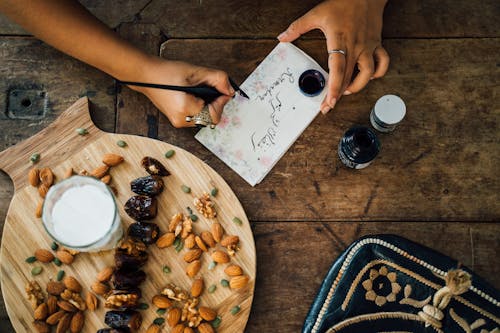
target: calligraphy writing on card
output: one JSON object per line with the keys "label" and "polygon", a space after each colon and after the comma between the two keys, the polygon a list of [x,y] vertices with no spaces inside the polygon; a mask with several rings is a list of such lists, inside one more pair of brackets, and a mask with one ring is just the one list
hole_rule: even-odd
{"label": "calligraphy writing on card", "polygon": [[327,82],[327,74],[314,60],[301,50],[292,44],[288,43],[280,43],[272,51],[246,80],[240,87],[250,96],[249,100],[238,95],[226,105],[220,122],[215,129],[203,128],[195,137],[199,141],[253,186],[261,182],[268,173],[316,116],[319,112],[319,107],[326,93],[326,88],[315,96],[303,92],[299,87],[299,80],[305,71],[314,70],[320,73]]}

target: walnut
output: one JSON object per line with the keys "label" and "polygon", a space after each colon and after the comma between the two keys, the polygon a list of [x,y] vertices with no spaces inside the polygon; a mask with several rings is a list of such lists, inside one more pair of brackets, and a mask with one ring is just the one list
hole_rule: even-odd
{"label": "walnut", "polygon": [[236,245],[238,244],[230,244],[232,245],[228,245],[227,248],[228,254],[231,256],[235,256],[233,255],[237,254],[235,253],[241,249]]}
{"label": "walnut", "polygon": [[[182,213],[176,213],[171,219],[169,223],[169,229],[168,227],[169,232],[174,232],[176,237],[181,231],[182,229],[182,225],[181,227],[178,227],[183,219],[184,218]],[[176,231],[179,230],[178,232]]]}
{"label": "walnut", "polygon": [[170,299],[177,301],[183,301],[188,299],[188,293],[180,288],[176,286],[173,284],[169,284],[166,288],[165,287],[161,293],[161,294],[166,296]]}
{"label": "walnut", "polygon": [[73,292],[72,292],[68,289],[66,289],[60,296],[62,299],[67,301],[73,305],[77,308],[82,311],[86,310],[86,303],[80,295],[79,293]]}
{"label": "walnut", "polygon": [[108,308],[117,308],[126,307],[128,308],[136,306],[140,297],[141,296],[137,293],[133,292],[129,293],[122,293],[112,294],[106,297],[105,302],[105,307]]}
{"label": "walnut", "polygon": [[145,252],[147,248],[145,244],[139,241],[135,241],[130,238],[127,238],[120,244],[119,248],[120,252],[126,253],[127,255],[134,256],[140,256],[142,252]]}
{"label": "walnut", "polygon": [[200,198],[195,198],[194,200],[194,204],[197,209],[204,217],[209,218],[214,218],[217,216],[217,212],[216,212],[214,203],[212,202],[209,194],[208,193],[204,193]]}
{"label": "walnut", "polygon": [[34,310],[42,303],[44,302],[45,296],[42,289],[38,283],[37,281],[31,281],[26,284],[25,289],[27,296],[27,298],[30,302],[33,309]]}
{"label": "walnut", "polygon": [[192,223],[193,223],[190,217],[186,217],[188,218],[185,218],[182,224],[182,229],[181,238],[185,240],[192,231]]}
{"label": "walnut", "polygon": [[197,307],[199,303],[199,299],[197,298],[193,298],[187,300],[183,307],[181,319],[184,323],[186,320],[189,327],[198,327],[202,320],[202,319],[197,308]]}

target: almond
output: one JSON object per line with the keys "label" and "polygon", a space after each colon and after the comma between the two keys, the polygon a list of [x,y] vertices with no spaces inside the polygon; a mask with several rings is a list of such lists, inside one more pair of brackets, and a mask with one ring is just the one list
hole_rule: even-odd
{"label": "almond", "polygon": [[198,297],[202,294],[204,287],[204,282],[202,278],[198,278],[194,280],[191,289],[191,293],[192,297]]}
{"label": "almond", "polygon": [[54,295],[49,295],[47,299],[48,314],[49,316],[57,312],[58,308],[57,301],[57,297],[53,296]]}
{"label": "almond", "polygon": [[184,323],[183,325],[182,323],[177,325],[172,329],[171,333],[183,333],[184,331],[184,327],[185,329]]}
{"label": "almond", "polygon": [[243,275],[243,271],[241,267],[237,265],[231,265],[227,267],[226,267],[224,271],[227,275],[232,276],[238,276]]}
{"label": "almond", "polygon": [[223,247],[227,247],[231,245],[237,245],[239,242],[239,237],[235,235],[227,235],[220,242]]}
{"label": "almond", "polygon": [[194,260],[187,266],[186,271],[187,275],[192,278],[196,276],[196,275],[199,271],[201,267],[201,261],[199,260]]}
{"label": "almond", "polygon": [[59,322],[56,329],[56,333],[66,333],[66,331],[70,328],[71,318],[72,315],[70,313],[66,313],[59,321]]}
{"label": "almond", "polygon": [[43,213],[43,208],[44,200],[41,200],[37,205],[35,213],[35,215],[37,218],[41,218]]}
{"label": "almond", "polygon": [[152,303],[157,307],[161,309],[166,309],[172,306],[173,303],[172,302],[168,297],[161,295],[155,295],[152,299]]}
{"label": "almond", "polygon": [[105,284],[102,283],[98,281],[96,281],[91,285],[91,289],[98,295],[102,295],[101,296],[105,294],[109,291],[109,287]]}
{"label": "almond", "polygon": [[59,311],[51,315],[47,318],[46,323],[52,326],[52,325],[56,325],[65,314],[66,312],[62,310]]}
{"label": "almond", "polygon": [[67,289],[74,292],[79,293],[82,291],[82,287],[78,280],[72,276],[66,276],[63,281],[63,282]]}
{"label": "almond", "polygon": [[49,188],[45,184],[41,184],[38,188],[38,190],[40,197],[45,198],[48,192]]}
{"label": "almond", "polygon": [[214,310],[207,307],[202,306],[198,308],[199,312],[199,313],[202,318],[207,321],[211,321],[214,320],[217,316],[217,312]]}
{"label": "almond", "polygon": [[172,327],[176,326],[179,322],[181,318],[181,311],[179,308],[173,307],[168,311],[167,318],[167,322],[170,327]]}
{"label": "almond", "polygon": [[215,333],[214,329],[213,328],[209,323],[201,323],[198,327],[198,332],[201,333]]}
{"label": "almond", "polygon": [[73,333],[77,333],[81,332],[82,329],[84,324],[84,315],[82,311],[78,311],[72,318],[70,324],[70,332]]}
{"label": "almond", "polygon": [[111,175],[107,174],[109,175],[106,175],[100,179],[101,181],[107,185],[109,185],[111,181]]}
{"label": "almond", "polygon": [[195,331],[190,327],[185,327],[183,331],[183,333],[195,333]]}
{"label": "almond", "polygon": [[159,333],[161,331],[161,327],[159,325],[153,324],[151,325],[150,325],[146,331],[146,333]]}
{"label": "almond", "polygon": [[44,322],[42,321],[34,321],[33,324],[37,333],[50,333],[51,331],[50,326]]}
{"label": "almond", "polygon": [[67,169],[66,170],[63,177],[64,179],[71,178],[69,177],[73,176],[74,172],[73,168],[70,167]]}
{"label": "almond", "polygon": [[49,263],[54,259],[54,255],[49,250],[43,249],[37,249],[34,254],[37,260],[43,263]]}
{"label": "almond", "polygon": [[170,246],[174,244],[175,238],[176,238],[174,233],[172,232],[168,232],[170,233],[166,233],[159,238],[158,239],[156,242],[156,245],[160,248],[165,248]]}
{"label": "almond", "polygon": [[212,252],[212,256],[211,254],[213,260],[218,263],[226,263],[230,262],[230,258],[228,254],[225,252],[219,250]]}
{"label": "almond", "polygon": [[204,242],[207,245],[212,248],[216,246],[216,243],[211,233],[207,231],[205,231],[200,234],[201,238]]}
{"label": "almond", "polygon": [[109,170],[109,166],[105,165],[101,165],[93,170],[90,174],[90,176],[101,179],[102,178],[107,174]]}
{"label": "almond", "polygon": [[74,260],[74,256],[72,254],[65,250],[58,250],[56,253],[56,257],[63,263],[67,265],[71,265]]}
{"label": "almond", "polygon": [[116,154],[110,153],[108,153],[103,156],[102,162],[106,165],[110,167],[113,167],[118,165],[124,161],[124,158],[121,156]]}
{"label": "almond", "polygon": [[47,318],[48,314],[48,307],[46,303],[42,303],[35,309],[34,314],[34,319],[37,320],[44,320]]}
{"label": "almond", "polygon": [[211,228],[211,232],[214,239],[218,244],[221,240],[224,234],[224,230],[221,224],[217,222],[216,222],[212,224]]}
{"label": "almond", "polygon": [[231,289],[240,289],[246,286],[249,280],[249,277],[245,275],[240,275],[242,276],[236,276],[230,279],[230,285]]}
{"label": "almond", "polygon": [[89,292],[88,292],[86,296],[86,304],[89,311],[94,311],[97,309],[98,305],[98,300],[96,296],[93,293]]}
{"label": "almond", "polygon": [[187,236],[187,237],[184,241],[184,246],[189,249],[191,249],[195,247],[196,246],[195,235],[192,233]]}
{"label": "almond", "polygon": [[46,186],[48,188],[53,185],[54,181],[54,175],[51,170],[50,168],[44,168],[39,171],[39,178],[42,184]]}
{"label": "almond", "polygon": [[97,275],[97,280],[101,282],[106,282],[110,280],[112,275],[114,271],[114,268],[110,266],[109,266],[101,270]]}
{"label": "almond", "polygon": [[195,241],[198,246],[202,251],[207,252],[208,250],[208,249],[203,241],[199,236],[195,236]]}
{"label": "almond", "polygon": [[199,249],[192,249],[185,254],[183,260],[189,263],[200,258],[203,252]]}
{"label": "almond", "polygon": [[31,186],[36,187],[38,186],[40,181],[39,178],[39,169],[35,168],[33,168],[29,171],[28,176],[28,180]]}
{"label": "almond", "polygon": [[77,308],[69,302],[64,300],[61,300],[57,302],[58,306],[63,310],[67,312],[76,312],[77,310]]}
{"label": "almond", "polygon": [[60,295],[66,289],[65,285],[61,282],[53,281],[49,281],[47,284],[46,290],[48,294],[56,296]]}

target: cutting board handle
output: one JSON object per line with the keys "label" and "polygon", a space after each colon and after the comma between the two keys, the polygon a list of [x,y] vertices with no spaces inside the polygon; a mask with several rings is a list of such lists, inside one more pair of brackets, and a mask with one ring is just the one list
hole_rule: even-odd
{"label": "cutting board handle", "polygon": [[[43,167],[58,164],[72,155],[78,150],[101,137],[104,133],[95,126],[90,118],[89,107],[89,102],[87,97],[83,97],[78,100],[58,117],[53,123],[35,135],[1,152],[0,153],[0,169],[6,172],[13,181],[15,189],[17,190],[27,185],[27,176],[29,171],[33,166],[30,160],[31,155],[36,153],[40,154],[40,159],[36,167]],[[76,128],[84,128],[88,130],[88,135],[78,135]]]}

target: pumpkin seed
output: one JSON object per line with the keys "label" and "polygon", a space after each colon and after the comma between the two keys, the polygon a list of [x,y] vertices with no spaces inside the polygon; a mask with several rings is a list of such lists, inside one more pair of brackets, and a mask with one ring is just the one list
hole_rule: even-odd
{"label": "pumpkin seed", "polygon": [[59,270],[56,277],[57,281],[62,281],[63,278],[65,274],[65,271],[63,270]]}
{"label": "pumpkin seed", "polygon": [[184,244],[180,239],[179,242],[175,248],[175,250],[178,254],[183,248]]}
{"label": "pumpkin seed", "polygon": [[223,287],[229,287],[229,281],[225,279],[222,279],[220,282]]}
{"label": "pumpkin seed", "polygon": [[165,319],[160,317],[156,318],[153,322],[155,324],[161,326],[165,321]]}
{"label": "pumpkin seed", "polygon": [[189,206],[187,207],[186,208],[190,215],[193,215],[193,211]]}
{"label": "pumpkin seed", "polygon": [[174,156],[175,152],[174,150],[170,150],[166,152],[165,155],[166,158],[170,158]]}
{"label": "pumpkin seed", "polygon": [[181,241],[181,239],[177,237],[174,241],[173,245],[176,249],[178,247]]}
{"label": "pumpkin seed", "polygon": [[217,262],[213,261],[208,265],[208,269],[211,270],[212,270],[217,266]]}
{"label": "pumpkin seed", "polygon": [[88,134],[88,130],[84,128],[77,128],[76,131],[79,135],[83,136]]}
{"label": "pumpkin seed", "polygon": [[61,266],[62,264],[62,263],[56,256],[53,261],[53,263],[57,266]]}
{"label": "pumpkin seed", "polygon": [[55,251],[58,249],[59,245],[55,242],[54,241],[51,245],[51,249]]}
{"label": "pumpkin seed", "polygon": [[211,194],[213,197],[217,196],[218,192],[218,189],[216,188],[212,188],[211,193]]}
{"label": "pumpkin seed", "polygon": [[233,220],[234,223],[241,226],[243,223],[241,219],[237,217],[234,217]]}
{"label": "pumpkin seed", "polygon": [[120,140],[116,142],[118,143],[117,144],[118,146],[123,148],[127,146],[127,143],[125,141],[121,140]]}
{"label": "pumpkin seed", "polygon": [[159,309],[155,311],[157,312],[156,313],[159,315],[164,315],[166,313],[166,309]]}
{"label": "pumpkin seed", "polygon": [[217,287],[216,285],[212,285],[208,288],[208,292],[210,293],[214,293],[217,288]]}
{"label": "pumpkin seed", "polygon": [[164,265],[166,266],[163,266],[163,272],[167,274],[171,272],[171,270],[168,266]]}
{"label": "pumpkin seed", "polygon": [[187,194],[191,192],[191,188],[185,185],[182,185],[181,188],[183,192]]}
{"label": "pumpkin seed", "polygon": [[44,269],[40,266],[36,266],[32,268],[31,273],[31,274],[35,276],[40,274],[43,270]]}
{"label": "pumpkin seed", "polygon": [[141,303],[138,305],[138,309],[141,310],[145,310],[149,308],[149,305],[146,303]]}
{"label": "pumpkin seed", "polygon": [[212,327],[217,328],[220,326],[222,320],[220,316],[217,316],[216,319],[214,319],[211,323]]}
{"label": "pumpkin seed", "polygon": [[235,315],[240,312],[241,308],[237,305],[233,307],[230,311],[232,315]]}
{"label": "pumpkin seed", "polygon": [[35,153],[31,155],[30,160],[32,163],[36,163],[40,160],[40,156],[42,156],[38,153]]}
{"label": "pumpkin seed", "polygon": [[26,257],[25,262],[29,263],[33,263],[37,260],[35,256],[32,256],[27,258]]}
{"label": "pumpkin seed", "polygon": [[194,214],[192,214],[191,213],[190,218],[193,222],[196,222],[198,220],[198,216]]}

